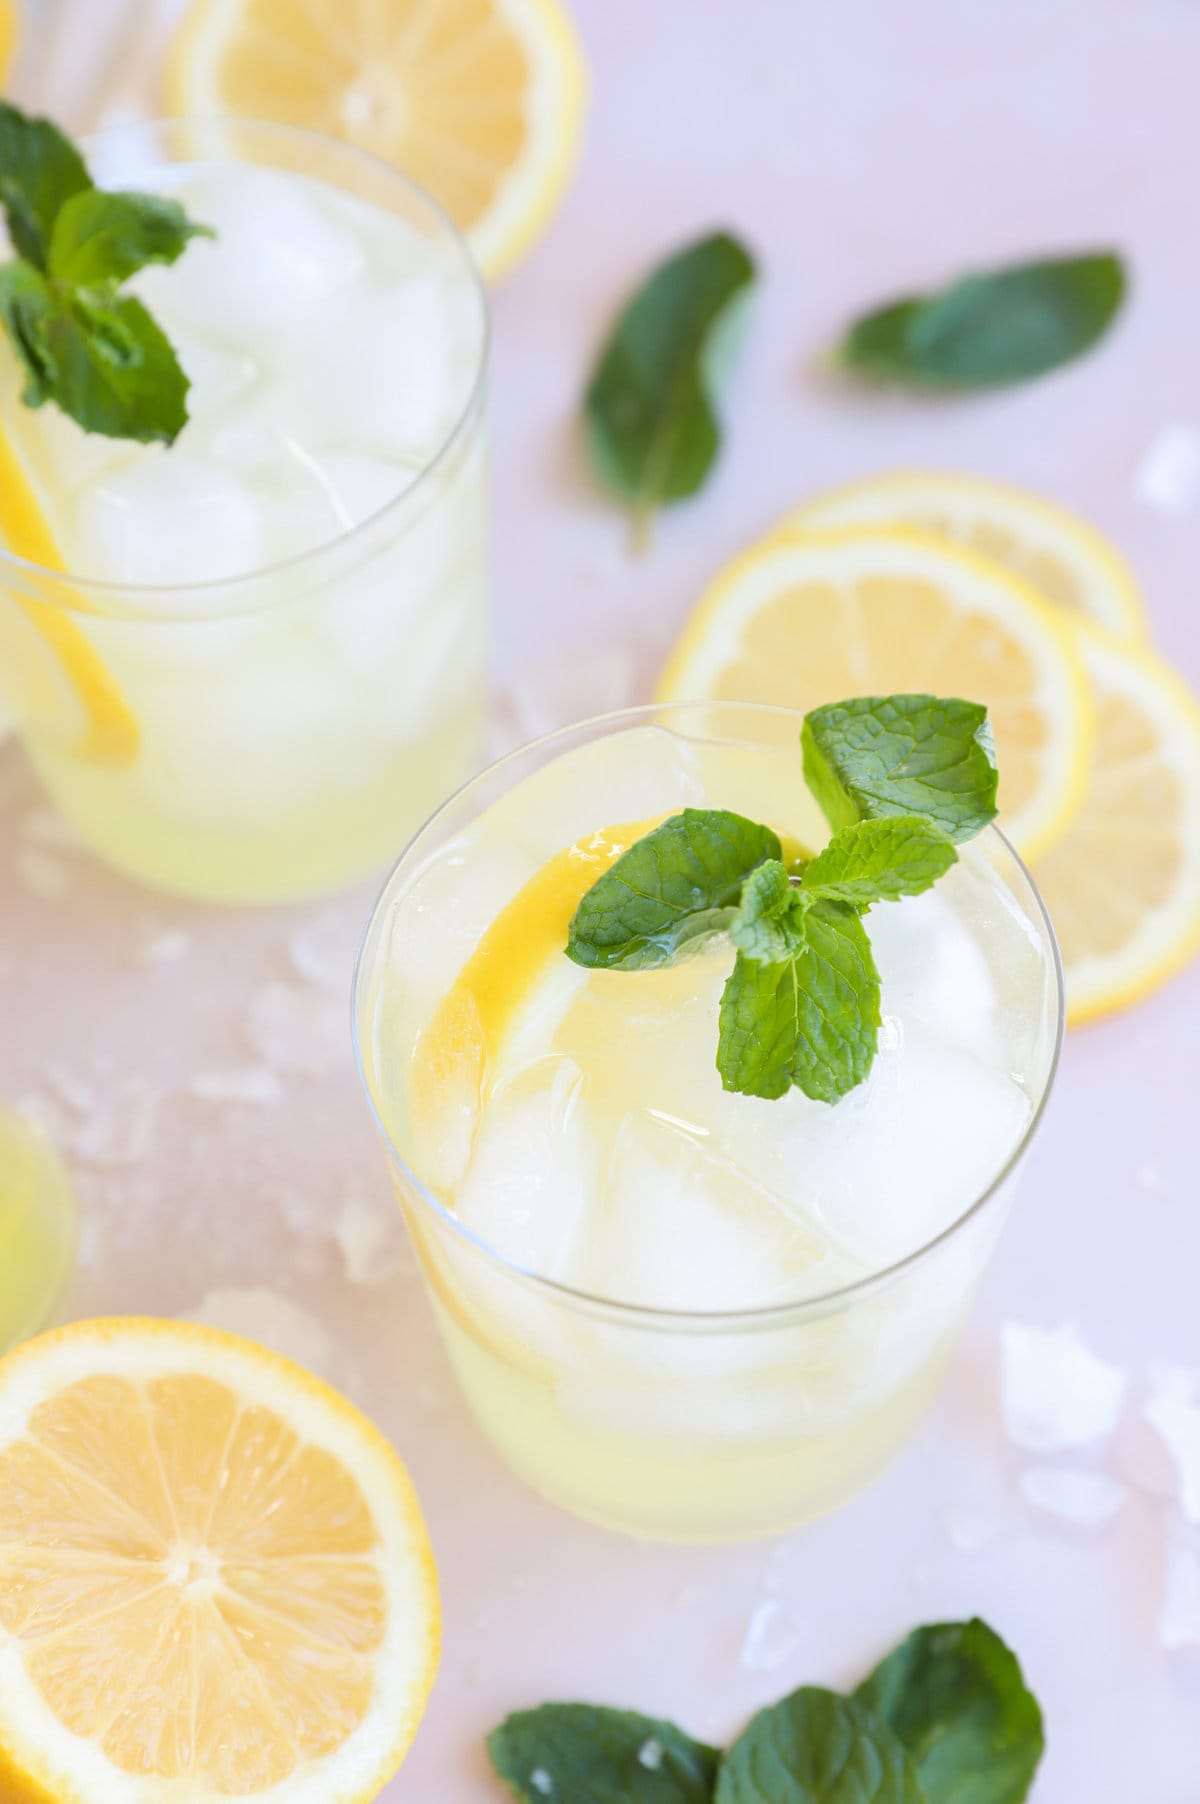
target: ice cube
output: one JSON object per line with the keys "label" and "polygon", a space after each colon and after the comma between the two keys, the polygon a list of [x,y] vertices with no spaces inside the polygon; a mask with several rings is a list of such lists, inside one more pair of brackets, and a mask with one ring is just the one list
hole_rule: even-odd
{"label": "ice cube", "polygon": [[387,289],[362,281],[339,296],[336,334],[330,334],[324,320],[313,324],[320,335],[320,384],[312,384],[305,399],[312,443],[330,448],[341,444],[421,466],[436,453],[466,405],[473,375],[472,365],[457,356],[445,314],[446,286],[434,279],[417,279]]}
{"label": "ice cube", "polygon": [[1010,1078],[934,1032],[921,1020],[905,1018],[901,1044],[880,1046],[870,1078],[832,1108],[796,1095],[788,1098],[788,1116],[775,1129],[782,1158],[835,1244],[873,1269],[890,1264],[928,1243],[960,1217],[998,1177],[1022,1138],[1032,1114],[1027,1096]]}
{"label": "ice cube", "polygon": [[192,423],[191,438],[196,438],[196,428],[245,397],[259,377],[259,367],[253,358],[241,352],[227,351],[189,337],[179,347],[180,361],[191,385],[187,400],[189,418]]}
{"label": "ice cube", "polygon": [[303,986],[274,980],[262,986],[251,1000],[246,1029],[250,1044],[268,1066],[277,1071],[291,1071],[314,1075],[337,1067],[349,1058],[348,1031],[343,1000]]}
{"label": "ice cube", "polygon": [[804,1644],[805,1626],[803,1620],[791,1606],[772,1597],[760,1604],[754,1612],[747,1627],[740,1655],[740,1664],[750,1671],[767,1671],[779,1668],[796,1655]]}
{"label": "ice cube", "polygon": [[275,1071],[265,1066],[241,1066],[222,1070],[215,1070],[199,1074],[189,1085],[191,1093],[202,1100],[219,1103],[260,1105],[275,1102],[283,1093],[283,1088]]}
{"label": "ice cube", "polygon": [[1111,1520],[1127,1504],[1129,1493],[1124,1484],[1106,1474],[1083,1468],[1041,1466],[1027,1469],[1020,1477],[1021,1491],[1031,1505],[1071,1524],[1083,1527],[1099,1526]]}
{"label": "ice cube", "polygon": [[1164,428],[1149,447],[1138,467],[1135,478],[1135,492],[1144,505],[1162,514],[1181,515],[1190,511],[1200,497],[1200,431],[1191,425],[1178,424]]}
{"label": "ice cube", "polygon": [[351,1285],[370,1285],[385,1282],[404,1266],[398,1213],[394,1211],[390,1214],[356,1199],[349,1199],[343,1206],[334,1225],[333,1236],[342,1258],[344,1275]]}
{"label": "ice cube", "polygon": [[215,229],[216,238],[194,240],[179,263],[169,269],[151,266],[134,277],[129,287],[142,298],[172,339],[229,345],[238,352],[276,360],[288,355],[291,333],[301,324],[327,331],[331,306],[340,309],[342,294],[362,276],[367,260],[357,233],[341,225],[307,185],[286,174],[243,163],[235,183],[223,175],[198,175],[177,184],[177,192],[193,218]]}
{"label": "ice cube", "polygon": [[369,519],[386,507],[411,485],[419,472],[411,465],[347,450],[331,450],[313,456],[345,529],[349,529]]}
{"label": "ice cube", "polygon": [[1158,1434],[1171,1457],[1177,1472],[1179,1502],[1185,1516],[1191,1522],[1200,1523],[1200,1403],[1161,1388],[1145,1405],[1144,1412],[1146,1419]]}
{"label": "ice cube", "polygon": [[139,458],[109,473],[80,495],[76,512],[75,563],[89,576],[153,586],[210,580],[247,573],[268,561],[260,508],[249,488],[178,445],[170,450],[148,446]]}
{"label": "ice cube", "polygon": [[1002,1329],[1001,1400],[1007,1431],[1014,1443],[1038,1453],[1083,1446],[1113,1433],[1121,1416],[1128,1383],[1125,1371],[1093,1355],[1071,1323],[1052,1330],[1009,1321]]}

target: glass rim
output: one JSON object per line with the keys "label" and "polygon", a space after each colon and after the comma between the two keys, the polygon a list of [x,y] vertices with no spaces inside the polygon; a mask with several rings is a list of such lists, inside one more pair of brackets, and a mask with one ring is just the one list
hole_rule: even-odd
{"label": "glass rim", "polygon": [[1054,982],[1055,1025],[1053,1045],[1041,1092],[1014,1148],[986,1186],[947,1226],[902,1257],[849,1282],[811,1296],[749,1308],[701,1311],[632,1303],[580,1289],[514,1261],[462,1222],[420,1179],[395,1142],[383,1120],[366,1073],[359,1022],[366,1005],[366,953],[393,886],[426,835],[479,784],[526,757],[604,727],[606,733],[700,710],[802,721],[804,713],[775,704],[696,700],[641,704],[586,718],[527,741],[484,767],[451,793],[411,836],[384,879],[372,905],[355,963],[350,999],[355,1065],[373,1118],[389,1154],[419,1199],[458,1240],[515,1280],[552,1301],[617,1324],[649,1330],[706,1333],[766,1331],[839,1311],[887,1287],[930,1259],[980,1215],[1017,1169],[1041,1123],[1056,1077],[1066,1032],[1065,983],[1060,948],[1046,904],[1025,862],[994,822],[978,838],[999,841],[1031,896],[1050,956]]}
{"label": "glass rim", "polygon": [[[46,585],[50,592],[39,600],[66,613],[81,611],[53,589],[76,590],[93,601],[89,611],[100,617],[134,618],[148,625],[181,624],[215,617],[212,610],[201,607],[204,599],[264,583],[340,555],[348,545],[365,537],[391,516],[416,512],[431,482],[465,437],[482,406],[491,346],[492,322],[488,288],[464,232],[427,189],[395,165],[332,134],[308,127],[239,115],[156,116],[110,124],[82,134],[77,143],[86,160],[107,142],[144,135],[206,131],[230,136],[251,133],[286,142],[319,147],[380,176],[422,207],[454,248],[479,305],[481,329],[473,376],[464,403],[448,432],[408,486],[356,524],[305,550],[223,577],[168,583],[115,581],[54,568],[20,556],[0,542],[0,569],[16,570]],[[220,618],[230,619],[268,612],[290,596],[221,608]],[[195,598],[196,612],[159,612],[144,606],[155,597]],[[227,161],[235,165],[242,160],[230,154]],[[117,605],[105,607],[102,598],[109,598]]]}

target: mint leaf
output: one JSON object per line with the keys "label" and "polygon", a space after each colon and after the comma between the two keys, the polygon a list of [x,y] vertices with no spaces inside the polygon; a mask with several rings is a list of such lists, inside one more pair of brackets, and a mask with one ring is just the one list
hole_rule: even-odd
{"label": "mint leaf", "polygon": [[721,435],[716,408],[756,273],[751,253],[733,236],[720,232],[697,241],[660,265],[626,305],[602,352],[588,386],[584,402],[587,439],[593,462],[603,481],[630,505],[642,526],[659,505],[692,495],[704,484],[719,451]]}
{"label": "mint leaf", "polygon": [[715,1804],[929,1804],[913,1762],[891,1729],[852,1700],[818,1687],[805,1687],[757,1715],[723,1758],[715,1793]]}
{"label": "mint leaf", "polygon": [[23,397],[34,408],[50,399],[87,431],[146,442],[173,442],[185,423],[188,383],[169,343],[141,303],[132,297],[99,295],[88,291],[58,292],[29,266],[17,263],[0,268],[0,312],[28,374]]}
{"label": "mint leaf", "polygon": [[494,1770],[523,1804],[711,1804],[719,1752],[691,1739],[671,1723],[626,1711],[574,1704],[549,1704],[511,1716],[488,1737],[488,1750]]}
{"label": "mint leaf", "polygon": [[848,903],[864,909],[877,902],[918,895],[929,889],[958,860],[954,846],[942,829],[920,816],[900,816],[862,820],[837,832],[824,850],[810,862],[803,873],[803,893]]}
{"label": "mint leaf", "polygon": [[50,238],[59,211],[71,197],[93,187],[82,157],[68,139],[48,120],[30,117],[8,102],[0,101],[0,195],[13,245],[19,255],[44,273],[47,269]]}
{"label": "mint leaf", "polygon": [[915,694],[858,698],[814,710],[805,717],[801,737],[805,779],[835,831],[863,819],[917,814],[938,826],[956,844],[975,835],[996,816],[997,769],[986,708],[973,702]]}
{"label": "mint leaf", "polygon": [[1124,265],[1118,253],[1107,251],[1078,256],[1038,261],[972,274],[933,294],[897,300],[854,321],[838,350],[846,365],[869,376],[925,388],[985,388],[1020,382],[1041,375],[1082,355],[1105,333],[1121,307],[1127,284]]}
{"label": "mint leaf", "polygon": [[738,910],[729,929],[734,944],[747,958],[760,962],[772,963],[790,959],[803,948],[805,937],[805,898],[791,882],[787,868],[781,861],[771,859],[757,868],[745,882]]}
{"label": "mint leaf", "polygon": [[831,1104],[866,1079],[874,1060],[881,1017],[879,978],[863,921],[850,905],[819,899],[805,911],[805,944],[792,958],[781,962],[760,963],[740,952],[721,996],[717,1064],[724,1089],[774,1100],[795,1084],[814,1100]]}
{"label": "mint leaf", "polygon": [[855,1699],[888,1725],[913,1756],[930,1804],[1020,1804],[1027,1797],[1045,1746],[1041,1710],[1025,1685],[1018,1661],[1006,1644],[981,1620],[919,1627],[857,1688]]}
{"label": "mint leaf", "polygon": [[194,224],[178,201],[140,193],[114,193],[91,189],[68,198],[55,219],[49,250],[49,269],[52,276],[79,288],[116,285],[150,263],[173,264],[196,236],[214,237],[211,229]]}
{"label": "mint leaf", "polygon": [[781,845],[776,833],[729,811],[687,809],[656,827],[627,850],[583,897],[570,924],[567,954],[576,963],[585,967],[636,970],[666,964],[687,942],[728,928],[746,877],[765,860],[781,858]]}

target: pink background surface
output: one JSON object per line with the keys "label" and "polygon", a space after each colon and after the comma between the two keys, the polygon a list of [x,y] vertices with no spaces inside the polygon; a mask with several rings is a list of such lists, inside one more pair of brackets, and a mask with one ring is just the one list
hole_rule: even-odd
{"label": "pink background surface", "polygon": [[[1144,582],[1159,646],[1198,683],[1200,512],[1168,519],[1135,498],[1137,464],[1165,425],[1200,422],[1194,174],[1200,165],[1200,8],[1190,0],[840,0],[838,5],[751,0],[578,0],[594,93],[582,165],[552,231],[495,298],[496,669],[506,679],[549,652],[578,653],[597,706],[622,680],[588,648],[627,642],[645,682],[703,583],[739,546],[812,489],[871,469],[920,464],[980,471],[1031,485],[1085,511],[1118,541]],[[999,1322],[1076,1320],[1096,1349],[1130,1366],[1136,1386],[1109,1470],[1154,1464],[1137,1416],[1147,1360],[1200,1361],[1195,1085],[1200,966],[1136,1011],[1073,1036],[1021,1200],[948,1389],[923,1435],[880,1484],[837,1517],[777,1545],[720,1551],[647,1549],[572,1523],[512,1482],[464,1420],[395,1225],[393,1274],[369,1287],[349,1283],[329,1233],[347,1199],[388,1211],[386,1179],[348,1054],[321,1073],[288,1075],[280,1102],[220,1110],[188,1093],[195,1075],[246,1061],[246,1000],[263,981],[289,978],[289,939],[316,915],[350,933],[368,910],[366,891],[322,909],[226,915],[162,902],[71,855],[63,900],[36,899],[13,868],[36,799],[14,748],[0,753],[0,1096],[51,1092],[55,1063],[108,1099],[132,1083],[157,1104],[152,1144],[134,1164],[76,1166],[86,1213],[84,1259],[68,1313],[189,1311],[215,1286],[265,1286],[300,1303],[329,1330],[324,1369],[350,1386],[406,1454],[424,1498],[446,1589],[443,1673],[412,1757],[385,1796],[396,1804],[497,1800],[481,1738],[507,1711],[556,1696],[629,1703],[723,1739],[758,1705],[802,1682],[852,1682],[915,1622],[978,1611],[1011,1638],[1046,1709],[1050,1747],[1035,1797],[1047,1804],[1194,1804],[1200,1763],[1200,1650],[1167,1656],[1155,1639],[1165,1547],[1188,1536],[1172,1506],[1142,1490],[1111,1529],[1075,1534],[1024,1507],[996,1408]],[[614,306],[653,257],[717,223],[743,232],[765,267],[757,319],[729,402],[729,453],[707,495],[662,520],[651,555],[631,561],[625,523],[592,489],[576,440],[577,401],[590,357]],[[936,403],[848,394],[811,370],[842,321],[866,304],[992,258],[1113,242],[1132,258],[1134,297],[1112,339],[1089,361],[1014,394]],[[746,1672],[737,1655],[750,1614],[770,1594],[797,1612],[796,1652],[773,1672]],[[1000,1533],[983,1552],[955,1551],[946,1512],[983,1511]],[[86,67],[25,72],[39,100],[86,91]],[[176,963],[145,965],[138,949],[162,927],[187,931],[191,950]]]}

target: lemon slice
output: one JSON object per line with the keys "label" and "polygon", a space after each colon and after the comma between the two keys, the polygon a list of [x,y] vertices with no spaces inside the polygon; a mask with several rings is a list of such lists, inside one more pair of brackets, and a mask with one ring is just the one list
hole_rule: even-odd
{"label": "lemon slice", "polygon": [[1144,640],[1148,633],[1143,602],[1135,577],[1115,547],[1082,519],[1037,495],[980,478],[936,472],[902,471],[868,478],[816,496],[789,515],[787,525],[806,530],[864,525],[911,526],[946,538],[988,557],[1035,587],[1044,598],[1124,636]]}
{"label": "lemon slice", "polygon": [[268,1795],[273,1804],[339,1804],[374,1798],[398,1766],[420,1720],[437,1662],[439,1611],[431,1553],[411,1483],[392,1449],[355,1409],[306,1373],[247,1341],[175,1322],[85,1322],[26,1344],[0,1362],[0,1797],[8,1804],[163,1804]]}
{"label": "lemon slice", "polygon": [[521,257],[546,224],[574,166],[584,108],[584,71],[572,26],[558,0],[391,0],[363,7],[325,0],[193,0],[170,56],[168,100],[173,111],[201,118],[223,113],[285,121],[335,134],[399,167],[434,195],[468,235],[484,272],[494,277]]}
{"label": "lemon slice", "polygon": [[1000,771],[1001,824],[1027,856],[1042,852],[1063,832],[1083,798],[1091,739],[1091,704],[1085,671],[1069,624],[1030,587],[983,559],[924,534],[899,529],[865,528],[818,534],[780,530],[734,561],[710,588],[688,623],[657,688],[658,699],[739,699],[803,710],[856,695],[927,691],[986,703],[991,714]]}
{"label": "lemon slice", "polygon": [[1186,962],[1200,946],[1200,703],[1175,673],[1151,652],[1128,646],[1094,629],[1079,629],[1080,643],[1095,696],[1097,725],[1091,771],[1083,805],[1061,840],[1033,867],[1060,941],[1065,966],[1069,1020],[1077,1023],[1125,1006],[1149,993]]}
{"label": "lemon slice", "polygon": [[[26,623],[25,630],[0,631],[0,639],[22,715],[39,722],[67,711],[83,720],[78,756],[94,763],[121,766],[134,762],[140,745],[140,730],[116,683],[72,612],[91,612],[87,601],[65,580],[42,579],[46,601],[36,601],[13,589],[8,594]],[[60,570],[63,562],[56,540],[20,459],[0,424],[0,538],[12,554],[48,571]]]}

